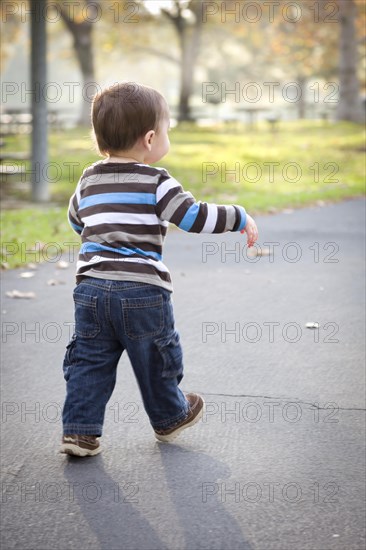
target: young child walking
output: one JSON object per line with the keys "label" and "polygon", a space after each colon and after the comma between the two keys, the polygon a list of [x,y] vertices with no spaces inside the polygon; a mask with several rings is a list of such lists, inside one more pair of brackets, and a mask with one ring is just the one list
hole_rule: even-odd
{"label": "young child walking", "polygon": [[77,264],[76,285],[74,292],[75,332],[66,350],[63,367],[67,390],[63,411],[63,436],[60,452],[80,456],[97,455],[101,450],[100,442],[106,406],[115,386],[117,365],[124,350],[128,353],[139,387],[145,409],[157,439],[166,442],[172,441],[183,429],[193,426],[202,416],[205,400],[194,392],[184,395],[179,386],[183,376],[183,356],[178,332],[175,327],[171,298],[172,284],[169,272],[162,260],[162,249],[169,222],[188,232],[199,233],[222,233],[228,231],[246,231],[248,247],[258,239],[257,225],[241,206],[209,204],[197,201],[164,169],[150,166],[165,156],[169,149],[169,108],[163,96],[152,88],[134,83],[120,83],[103,90],[94,97],[92,108],[92,124],[97,147],[104,158],[85,169],[70,200],[68,215],[71,226],[81,237],[82,242]]}

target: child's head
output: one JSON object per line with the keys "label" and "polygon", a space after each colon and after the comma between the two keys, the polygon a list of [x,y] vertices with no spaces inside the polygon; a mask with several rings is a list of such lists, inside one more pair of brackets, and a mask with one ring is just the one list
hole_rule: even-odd
{"label": "child's head", "polygon": [[157,91],[152,88],[134,83],[128,82],[115,84],[103,90],[94,97],[92,107],[92,121],[95,139],[100,153],[104,156],[117,154],[119,152],[132,150],[140,140],[155,140],[154,146],[159,145],[158,141],[163,139],[158,133],[165,133],[169,125],[169,108],[163,96]]}

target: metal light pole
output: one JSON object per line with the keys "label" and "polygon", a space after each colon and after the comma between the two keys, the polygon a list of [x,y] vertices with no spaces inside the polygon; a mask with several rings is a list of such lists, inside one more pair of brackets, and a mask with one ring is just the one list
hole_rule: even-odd
{"label": "metal light pole", "polygon": [[47,81],[47,65],[46,54],[47,50],[46,33],[46,17],[43,9],[45,5],[44,0],[31,0],[30,4],[31,8],[31,77],[30,77],[32,93],[32,172],[31,176],[32,190],[32,200],[38,202],[45,202],[49,200],[49,192],[47,178],[48,151],[47,104],[44,92]]}

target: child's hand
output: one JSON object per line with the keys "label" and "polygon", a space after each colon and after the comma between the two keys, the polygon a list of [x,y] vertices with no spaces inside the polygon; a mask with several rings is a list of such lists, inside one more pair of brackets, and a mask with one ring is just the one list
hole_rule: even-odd
{"label": "child's hand", "polygon": [[249,248],[252,247],[257,240],[258,238],[258,231],[257,226],[254,220],[251,216],[247,215],[247,219],[245,228],[240,232],[243,233],[247,232],[247,245]]}

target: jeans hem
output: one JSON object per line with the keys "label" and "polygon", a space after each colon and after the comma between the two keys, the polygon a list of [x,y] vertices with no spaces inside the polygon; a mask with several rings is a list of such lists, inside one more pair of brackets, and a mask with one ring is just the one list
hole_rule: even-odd
{"label": "jeans hem", "polygon": [[158,422],[151,423],[152,427],[158,429],[168,429],[179,423],[179,422],[183,420],[187,417],[188,411],[188,406],[186,409],[182,409],[182,412],[177,416],[168,420],[166,420]]}
{"label": "jeans hem", "polygon": [[74,434],[81,435],[94,435],[98,437],[102,435],[103,426],[98,424],[78,424],[65,424],[63,427],[63,435],[70,435]]}

